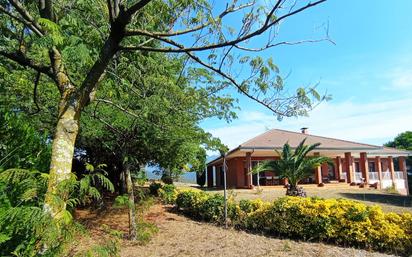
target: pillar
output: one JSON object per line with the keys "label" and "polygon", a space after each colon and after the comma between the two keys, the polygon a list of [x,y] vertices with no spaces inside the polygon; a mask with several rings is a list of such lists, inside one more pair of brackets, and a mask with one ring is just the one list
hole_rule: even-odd
{"label": "pillar", "polygon": [[359,163],[361,172],[363,177],[366,184],[369,184],[369,172],[368,161],[366,152],[362,152],[361,154],[360,152],[360,161]]}
{"label": "pillar", "polygon": [[328,163],[324,162],[326,163],[322,163],[321,168],[322,174],[322,178],[324,177],[328,177],[329,175],[329,167]]}
{"label": "pillar", "polygon": [[406,192],[408,196],[409,194],[409,189],[408,178],[406,165],[406,161],[404,156],[402,156],[398,158],[400,171],[404,172],[403,173],[405,184]]}
{"label": "pillar", "polygon": [[350,183],[354,182],[354,176],[353,171],[354,173],[353,166],[353,160],[350,152],[346,152],[345,155],[345,166],[347,178],[347,182]]}
{"label": "pillar", "polygon": [[251,188],[252,186],[252,174],[250,173],[252,169],[251,154],[251,152],[247,152],[246,155],[246,168],[245,181],[245,185],[247,188]]}
{"label": "pillar", "polygon": [[216,166],[215,171],[216,187],[218,187],[222,186],[221,175],[221,167],[219,167],[221,166],[217,167]]}
{"label": "pillar", "polygon": [[382,169],[381,158],[380,156],[376,156],[375,159],[375,164],[376,172],[378,172],[378,176],[380,188],[382,189],[382,179],[383,181],[382,173]]}
{"label": "pillar", "polygon": [[342,178],[342,161],[340,156],[337,156],[335,159],[335,167],[334,172],[335,170],[335,176],[338,181],[340,181]]}
{"label": "pillar", "polygon": [[213,188],[213,166],[207,166],[207,187],[211,188],[212,186]]}
{"label": "pillar", "polygon": [[[318,186],[322,184],[323,183],[322,176],[322,166],[319,166],[315,168],[315,181]],[[318,156],[321,154],[318,152],[313,154],[316,156]]]}
{"label": "pillar", "polygon": [[395,174],[394,167],[393,158],[392,156],[388,156],[388,167],[391,175],[391,179],[394,184],[395,182]]}

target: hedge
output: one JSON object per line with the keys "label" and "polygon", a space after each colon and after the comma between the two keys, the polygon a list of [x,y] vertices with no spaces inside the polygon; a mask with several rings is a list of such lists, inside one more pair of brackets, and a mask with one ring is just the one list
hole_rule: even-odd
{"label": "hedge", "polygon": [[[231,225],[239,229],[265,233],[265,234],[309,241],[323,241],[340,245],[371,249],[409,256],[412,252],[412,213],[401,214],[389,213],[384,213],[379,206],[367,206],[355,201],[343,199],[328,199],[293,197],[282,197],[271,203],[260,200],[242,200],[238,203],[229,198],[228,205],[228,218]],[[201,191],[188,190],[177,193],[176,206],[181,212],[195,219],[223,224],[223,196],[216,194],[209,194]]]}

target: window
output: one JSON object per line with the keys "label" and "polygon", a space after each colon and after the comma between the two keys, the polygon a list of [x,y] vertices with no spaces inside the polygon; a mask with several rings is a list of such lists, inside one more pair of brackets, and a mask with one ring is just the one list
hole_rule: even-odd
{"label": "window", "polygon": [[376,170],[375,166],[375,162],[369,162],[368,164],[369,172],[375,172]]}
{"label": "window", "polygon": [[252,168],[256,167],[260,162],[261,161],[252,161]]}

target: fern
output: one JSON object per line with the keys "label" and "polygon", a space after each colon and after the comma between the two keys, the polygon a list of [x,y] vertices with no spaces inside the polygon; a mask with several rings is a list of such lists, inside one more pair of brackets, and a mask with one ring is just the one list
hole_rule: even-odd
{"label": "fern", "polygon": [[8,256],[12,254],[16,256],[36,256],[40,254],[44,256],[55,256],[62,251],[62,245],[70,240],[79,227],[73,222],[73,218],[71,212],[77,205],[86,203],[92,200],[97,200],[101,198],[101,194],[97,188],[103,188],[110,191],[114,190],[113,184],[105,177],[105,172],[99,168],[83,176],[79,181],[73,173],[68,179],[61,181],[57,187],[56,191],[49,195],[50,199],[54,204],[68,207],[63,209],[68,209],[57,215],[58,219],[53,219],[48,213],[43,210],[44,199],[47,187],[47,181],[50,175],[37,171],[18,169],[10,169],[0,172],[0,256]]}

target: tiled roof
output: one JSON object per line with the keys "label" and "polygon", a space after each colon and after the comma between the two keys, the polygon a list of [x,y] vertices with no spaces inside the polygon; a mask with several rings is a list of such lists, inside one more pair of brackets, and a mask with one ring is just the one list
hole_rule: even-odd
{"label": "tiled roof", "polygon": [[[272,129],[251,139],[241,144],[227,153],[228,157],[240,151],[247,151],[252,150],[256,155],[259,150],[265,151],[282,148],[287,141],[292,148],[296,147],[302,140],[306,138],[306,144],[313,144],[318,143],[322,144],[317,149],[321,152],[353,152],[366,152],[377,155],[388,156],[412,156],[412,152],[410,151],[374,145],[354,142],[352,141],[338,139],[295,132],[278,129]],[[218,157],[208,162],[208,164],[215,163],[223,158]]]}
{"label": "tiled roof", "polygon": [[281,148],[287,141],[292,147],[296,147],[302,140],[306,138],[306,144],[310,144],[321,143],[318,149],[361,149],[368,150],[381,149],[381,146],[371,145],[370,144],[358,143],[350,141],[331,138],[289,131],[277,129],[272,129],[251,139],[243,143],[238,147],[242,148],[266,148],[270,149],[277,148]]}

